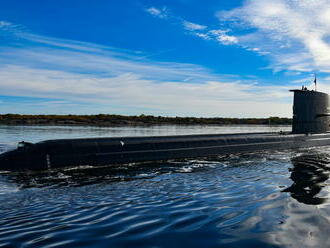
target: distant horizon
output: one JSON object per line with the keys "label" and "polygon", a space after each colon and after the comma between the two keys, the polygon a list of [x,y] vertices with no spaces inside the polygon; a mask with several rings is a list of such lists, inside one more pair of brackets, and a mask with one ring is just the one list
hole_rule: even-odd
{"label": "distant horizon", "polygon": [[65,114],[58,114],[52,113],[46,114],[40,113],[42,114],[30,114],[10,113],[0,113],[0,116],[9,115],[31,116],[82,116],[93,116],[104,115],[108,116],[112,115],[116,116],[133,117],[151,116],[155,117],[170,118],[177,118],[175,117],[182,118],[198,118],[213,119],[217,118],[230,119],[258,119],[279,118],[283,118],[292,119],[292,116],[290,117],[270,116],[266,117],[241,117],[243,118],[238,117],[218,116],[207,116],[209,117],[203,116],[178,116],[152,115],[146,114],[140,113],[142,114],[128,115],[122,114],[104,113],[84,114],[69,114],[71,113]]}
{"label": "distant horizon", "polygon": [[0,125],[73,125],[96,126],[109,126],[154,125],[160,125],[164,124],[169,125],[240,125],[248,124],[257,125],[292,125],[292,118],[271,117],[263,118],[241,118],[219,117],[210,117],[166,116],[140,115],[131,116],[125,115],[102,114],[94,115],[30,115],[8,114],[0,114]]}
{"label": "distant horizon", "polygon": [[318,0],[313,1],[265,0],[214,1],[180,0],[171,2],[164,0],[129,0],[117,1],[99,0],[91,2],[87,0],[57,1],[29,1],[13,0],[2,3],[0,23],[0,114],[12,113],[38,115],[58,114],[93,115],[101,113],[130,116],[147,115],[171,117],[234,118],[267,118],[272,116],[292,118],[292,94],[288,90],[305,86],[313,88],[314,73],[318,73],[318,91],[330,93],[330,17],[330,1]]}

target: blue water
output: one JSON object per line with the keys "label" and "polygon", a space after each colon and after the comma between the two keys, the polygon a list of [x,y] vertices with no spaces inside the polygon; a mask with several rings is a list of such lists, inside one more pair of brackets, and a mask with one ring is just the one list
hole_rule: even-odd
{"label": "blue water", "polygon": [[[329,236],[330,213],[329,200],[330,147],[295,150],[274,151],[196,159],[192,160],[187,159],[155,163],[145,163],[95,168],[88,166],[47,171],[18,173],[0,172],[0,247],[329,247]],[[288,130],[290,127],[244,126],[175,126],[108,128],[84,127],[30,127],[0,126],[0,148],[2,152],[12,148],[18,140],[35,141],[52,138],[136,135],[165,135],[176,134],[246,132]]]}

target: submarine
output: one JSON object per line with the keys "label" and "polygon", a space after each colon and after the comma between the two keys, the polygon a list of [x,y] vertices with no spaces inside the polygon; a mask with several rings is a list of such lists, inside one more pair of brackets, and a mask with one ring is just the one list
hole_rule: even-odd
{"label": "submarine", "polygon": [[0,170],[12,171],[27,170],[43,170],[83,165],[98,166],[104,165],[111,166],[130,163],[152,161],[157,161],[188,158],[207,157],[238,153],[244,153],[275,149],[292,149],[330,145],[330,126],[329,95],[315,90],[308,90],[305,86],[300,89],[289,90],[294,93],[293,102],[293,111],[292,132],[266,133],[215,134],[199,135],[187,135],[144,137],[123,137],[67,139],[48,140],[36,143],[20,142],[17,149],[0,154]]}

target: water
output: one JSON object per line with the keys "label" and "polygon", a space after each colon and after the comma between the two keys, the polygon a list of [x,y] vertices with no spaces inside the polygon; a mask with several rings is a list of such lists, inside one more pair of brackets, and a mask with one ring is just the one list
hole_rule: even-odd
{"label": "water", "polygon": [[[327,247],[329,243],[329,236],[330,213],[329,200],[330,147],[290,150],[274,151],[189,160],[190,159],[163,162],[134,164],[112,167],[93,168],[89,166],[39,172],[11,173],[0,172],[0,247]],[[162,135],[171,134],[273,131],[266,126],[251,127],[215,126],[175,126],[108,128],[84,127],[12,127],[1,126],[0,131],[0,146],[3,151],[10,149],[18,140],[37,141],[50,138],[137,135]],[[277,127],[277,130],[288,130],[289,127]]]}

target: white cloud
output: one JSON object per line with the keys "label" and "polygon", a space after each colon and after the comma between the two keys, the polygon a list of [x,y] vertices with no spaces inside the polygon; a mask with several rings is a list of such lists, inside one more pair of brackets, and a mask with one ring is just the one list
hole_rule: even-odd
{"label": "white cloud", "polygon": [[[233,35],[229,35],[230,30],[213,29],[213,30],[208,28],[208,26],[199,24],[185,20],[181,19],[183,18],[174,17],[172,15],[171,19],[175,20],[175,22],[180,22],[185,30],[190,31],[189,33],[198,37],[205,40],[213,40],[223,45],[231,45],[236,44],[238,43],[238,39],[237,37]],[[156,17],[163,18],[168,18],[168,10],[165,6],[161,9],[153,7],[146,9],[147,12],[152,15]]]}
{"label": "white cloud", "polygon": [[[69,40],[58,39],[23,33],[19,38],[28,40],[31,46],[8,47],[0,48],[0,86],[2,95],[52,99],[45,107],[45,112],[50,106],[59,113],[92,113],[101,112],[106,113],[167,115],[192,116],[264,117],[271,116],[291,116],[291,97],[287,87],[262,86],[250,80],[243,80],[236,76],[216,75],[200,65],[171,62],[159,62],[146,59],[144,54],[138,54],[132,51],[127,51],[88,43]],[[90,104],[93,108],[83,107]],[[35,109],[42,109],[39,104]],[[34,107],[30,103],[29,110]],[[15,112],[23,111],[19,109]]]}
{"label": "white cloud", "polygon": [[[233,45],[238,43],[239,42],[237,37],[232,35],[227,34],[231,31],[229,30],[223,30],[219,29],[215,30],[206,30],[208,26],[202,26],[198,24],[193,24],[195,25],[185,25],[185,29],[191,31],[191,35],[192,34],[196,36],[205,40],[214,40],[221,44],[222,45]],[[256,49],[258,48],[253,48]]]}
{"label": "white cloud", "polygon": [[190,31],[194,31],[203,30],[207,28],[207,26],[202,25],[186,21],[183,21],[182,23],[185,29]]}
{"label": "white cloud", "polygon": [[168,17],[168,11],[166,7],[158,8],[154,7],[150,7],[150,8],[145,9],[145,11],[154,16],[159,18],[164,19]]}
{"label": "white cloud", "polygon": [[194,32],[194,36],[195,34],[196,36],[205,40],[211,40],[211,37],[207,34],[198,32]]}
{"label": "white cloud", "polygon": [[[237,37],[232,35],[228,35],[229,30],[224,30],[218,29],[216,30],[210,30],[205,32],[197,31],[192,32],[194,35],[205,40],[214,40],[221,44],[222,45],[231,45],[238,44],[238,42],[239,42]],[[253,51],[257,51],[255,50],[259,48],[253,48]]]}
{"label": "white cloud", "polygon": [[285,69],[289,70],[304,71],[317,70],[329,72],[330,60],[330,46],[329,42],[330,34],[330,0],[310,0],[306,1],[290,0],[247,0],[242,7],[224,12],[219,12],[218,15],[221,21],[232,21],[234,25],[240,25],[239,28],[254,28],[255,31],[239,38],[240,43],[244,46],[257,48],[269,54],[273,62],[272,67],[276,70],[281,70]]}
{"label": "white cloud", "polygon": [[[290,104],[284,100],[291,96],[286,87],[259,86],[252,83],[248,84],[240,81],[229,82],[209,81],[198,83],[189,83],[147,80],[141,74],[129,73],[111,77],[101,77],[60,71],[12,66],[7,66],[0,69],[0,86],[4,95],[61,99],[72,102],[76,101],[107,106],[120,106],[131,110],[131,114],[140,114],[142,109],[150,114],[175,115],[213,116],[260,117],[274,115],[290,115]],[[78,110],[76,109],[68,109],[68,112]]]}
{"label": "white cloud", "polygon": [[229,45],[238,43],[238,41],[237,37],[230,35],[226,34],[230,31],[226,30],[222,30],[218,29],[220,30],[212,30],[208,32],[209,35],[214,37],[218,42],[224,45]]}

